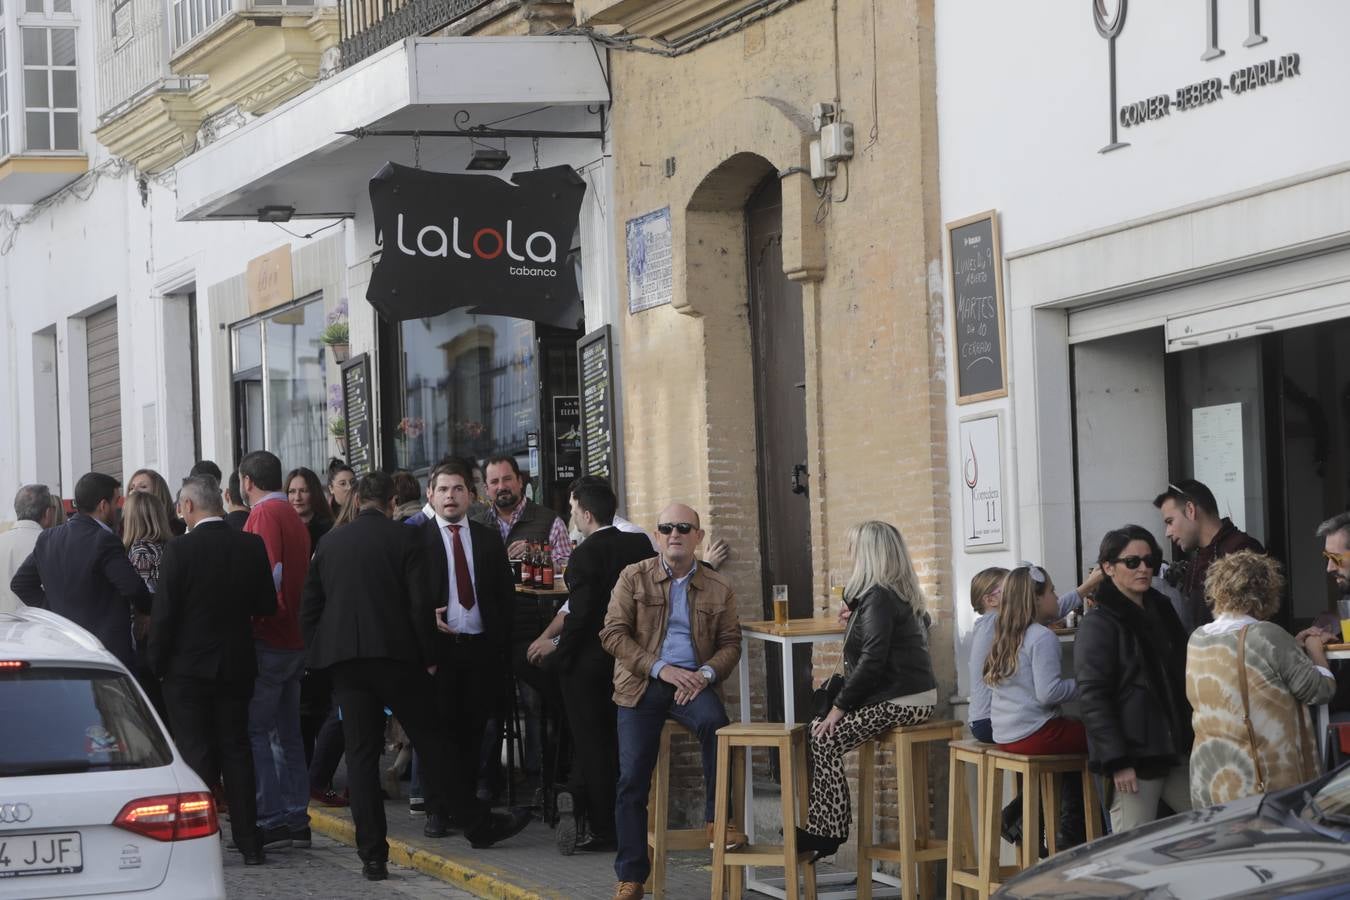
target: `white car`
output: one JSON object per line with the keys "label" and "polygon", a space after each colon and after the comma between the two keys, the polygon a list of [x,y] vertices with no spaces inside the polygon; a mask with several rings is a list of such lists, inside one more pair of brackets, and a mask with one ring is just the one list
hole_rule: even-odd
{"label": "white car", "polygon": [[225,897],[220,836],[214,799],[202,781],[179,755],[161,722],[129,671],[88,632],[48,611],[26,608],[14,613],[0,613],[0,898],[31,900],[60,897],[167,898],[190,900]]}

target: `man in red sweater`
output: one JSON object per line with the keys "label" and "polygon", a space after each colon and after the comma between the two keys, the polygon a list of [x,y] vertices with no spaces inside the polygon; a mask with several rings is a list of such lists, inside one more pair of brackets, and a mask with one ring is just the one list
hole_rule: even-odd
{"label": "man in red sweater", "polygon": [[310,845],[308,808],[309,784],[300,727],[300,685],[304,670],[304,647],[299,620],[303,590],[311,554],[309,532],[283,492],[281,461],[268,451],[252,451],[241,460],[238,468],[241,490],[251,510],[244,531],[260,536],[265,543],[277,593],[276,615],[253,618],[258,672],[249,711],[249,729],[257,781],[257,819],[265,849]]}

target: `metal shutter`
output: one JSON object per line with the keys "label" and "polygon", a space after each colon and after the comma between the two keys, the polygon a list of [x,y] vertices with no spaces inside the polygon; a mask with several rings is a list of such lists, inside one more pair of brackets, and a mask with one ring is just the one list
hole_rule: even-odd
{"label": "metal shutter", "polygon": [[122,443],[117,316],[116,306],[89,316],[86,322],[91,470],[113,476],[120,481],[122,476]]}

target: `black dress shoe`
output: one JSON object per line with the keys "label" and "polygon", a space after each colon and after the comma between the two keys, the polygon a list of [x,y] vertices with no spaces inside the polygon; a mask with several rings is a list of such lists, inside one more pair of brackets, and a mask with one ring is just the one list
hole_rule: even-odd
{"label": "black dress shoe", "polygon": [[810,851],[814,853],[813,860],[818,860],[822,858],[834,855],[847,838],[839,837],[817,835],[799,827],[795,828],[797,851]]}
{"label": "black dress shoe", "polygon": [[441,814],[437,813],[427,812],[426,821],[424,827],[424,835],[431,838],[442,838],[447,836],[449,832],[446,818]]}
{"label": "black dress shoe", "polygon": [[370,860],[363,863],[363,875],[367,880],[376,881],[386,880],[388,877],[387,861],[383,860]]}
{"label": "black dress shoe", "polygon": [[260,850],[256,851],[242,851],[243,861],[246,866],[252,866],[263,865],[265,862],[265,854]]}
{"label": "black dress shoe", "polygon": [[482,822],[465,835],[474,849],[486,849],[517,834],[528,824],[532,817],[528,810],[514,810],[505,815],[493,813],[488,815]]}
{"label": "black dress shoe", "polygon": [[294,828],[290,829],[291,837],[291,847],[310,849],[312,845],[312,834],[309,826],[305,826],[300,828]]}
{"label": "black dress shoe", "polygon": [[575,850],[589,852],[614,852],[618,849],[615,837],[591,834],[577,844]]}
{"label": "black dress shoe", "polygon": [[267,850],[288,848],[292,846],[292,833],[290,828],[284,825],[261,829],[261,841],[263,849]]}

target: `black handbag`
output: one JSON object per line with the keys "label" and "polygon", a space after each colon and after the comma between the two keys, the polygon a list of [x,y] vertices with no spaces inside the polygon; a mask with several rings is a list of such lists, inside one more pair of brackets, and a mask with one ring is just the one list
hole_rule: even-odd
{"label": "black handbag", "polygon": [[841,645],[840,658],[832,675],[819,687],[812,692],[812,701],[813,713],[816,718],[823,719],[828,715],[845,683],[846,677],[838,671],[844,664],[844,657],[843,648],[846,644],[854,623],[856,615],[856,610],[851,617],[843,638],[843,645]]}

